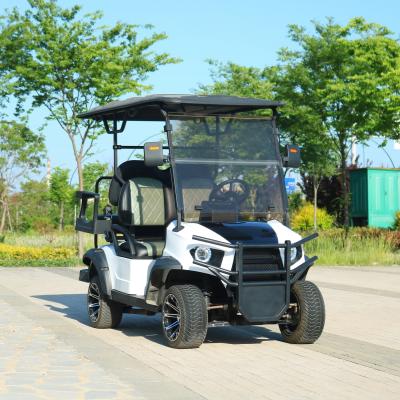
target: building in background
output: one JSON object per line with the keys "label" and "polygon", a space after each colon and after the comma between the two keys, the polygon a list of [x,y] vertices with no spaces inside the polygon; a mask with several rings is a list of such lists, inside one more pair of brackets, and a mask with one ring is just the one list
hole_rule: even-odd
{"label": "building in background", "polygon": [[400,169],[368,168],[352,169],[350,172],[351,210],[351,221],[354,226],[367,226],[385,228],[389,228],[393,226],[396,212],[400,210]]}

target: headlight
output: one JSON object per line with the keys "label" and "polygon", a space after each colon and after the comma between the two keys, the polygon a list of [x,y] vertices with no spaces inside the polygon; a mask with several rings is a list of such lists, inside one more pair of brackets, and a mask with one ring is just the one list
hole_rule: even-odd
{"label": "headlight", "polygon": [[210,261],[212,254],[212,252],[210,248],[208,247],[200,246],[196,248],[194,253],[194,257],[197,261],[201,261],[202,262],[207,263]]}
{"label": "headlight", "polygon": [[302,253],[301,246],[298,247],[290,249],[290,262],[293,263],[301,258]]}

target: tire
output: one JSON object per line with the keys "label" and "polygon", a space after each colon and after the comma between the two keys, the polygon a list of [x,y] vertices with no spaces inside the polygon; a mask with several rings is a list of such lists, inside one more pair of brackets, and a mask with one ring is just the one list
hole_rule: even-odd
{"label": "tire", "polygon": [[323,298],[321,292],[315,284],[309,281],[298,281],[292,286],[291,297],[291,303],[297,303],[297,312],[293,315],[293,319],[297,322],[289,324],[280,324],[279,327],[285,342],[296,344],[310,344],[315,342],[321,335],[324,327],[325,319],[325,307]]}
{"label": "tire", "polygon": [[205,298],[201,290],[196,285],[187,284],[185,285],[179,285],[171,286],[166,292],[162,306],[162,325],[163,333],[167,343],[170,347],[182,349],[195,348],[199,347],[203,342],[207,333],[208,317],[207,308]]}
{"label": "tire", "polygon": [[93,328],[101,329],[116,328],[119,324],[121,322],[123,310],[123,305],[113,301],[104,299],[101,293],[99,279],[97,275],[94,275],[90,280],[88,289],[87,300],[87,307],[90,324]]}

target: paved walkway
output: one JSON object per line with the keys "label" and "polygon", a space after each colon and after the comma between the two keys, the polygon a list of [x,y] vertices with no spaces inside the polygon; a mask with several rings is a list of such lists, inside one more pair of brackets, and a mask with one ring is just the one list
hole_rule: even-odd
{"label": "paved walkway", "polygon": [[86,284],[77,281],[77,270],[64,268],[0,268],[0,399],[246,399],[399,399],[400,387],[400,267],[367,268],[337,268],[317,267],[310,272],[309,279],[317,283],[323,292],[327,309],[326,331],[316,344],[299,346],[284,344],[275,326],[210,328],[206,341],[201,348],[192,350],[173,350],[163,345],[159,317],[125,316],[119,330],[96,330],[88,327],[85,306]]}

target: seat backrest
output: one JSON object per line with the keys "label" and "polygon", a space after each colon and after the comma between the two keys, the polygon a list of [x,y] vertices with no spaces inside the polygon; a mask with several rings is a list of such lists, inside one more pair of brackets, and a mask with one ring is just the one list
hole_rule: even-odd
{"label": "seat backrest", "polygon": [[[147,204],[152,202],[151,198],[154,194],[161,202],[161,197],[156,194],[156,188],[161,187],[163,194],[164,220],[158,225],[165,225],[172,221],[176,216],[175,197],[172,189],[171,172],[169,168],[161,170],[157,167],[146,167],[143,160],[130,160],[123,163],[117,168],[116,175],[111,182],[109,192],[109,200],[112,205],[118,206],[119,223],[126,225],[149,226],[153,225],[154,221],[162,221],[162,219],[149,218],[149,216],[154,210],[150,212]],[[137,217],[132,221],[131,207],[132,205],[128,207],[128,198],[131,194],[131,190],[138,193],[140,192],[143,198],[143,204],[138,208],[134,205],[133,210],[137,211],[144,207],[145,211],[144,219],[140,217],[140,213],[132,214]],[[153,223],[149,223],[153,220]],[[150,181],[145,180],[150,179]]]}
{"label": "seat backrest", "polygon": [[136,177],[152,177],[157,176],[159,170],[156,168],[149,168],[144,165],[144,161],[140,160],[129,160],[119,165],[112,180],[111,181],[109,189],[109,200],[111,205],[117,206],[122,186],[130,179]]}
{"label": "seat backrest", "polygon": [[128,180],[122,187],[118,205],[118,215],[122,224],[129,226],[155,226],[165,225],[166,221],[164,190],[163,183],[159,180],[153,178],[141,177],[137,177]]}

